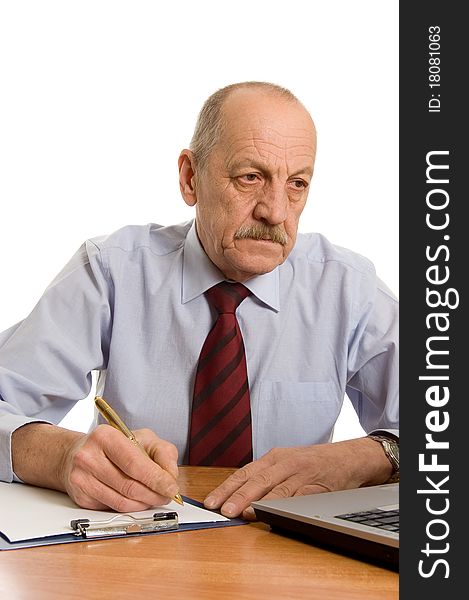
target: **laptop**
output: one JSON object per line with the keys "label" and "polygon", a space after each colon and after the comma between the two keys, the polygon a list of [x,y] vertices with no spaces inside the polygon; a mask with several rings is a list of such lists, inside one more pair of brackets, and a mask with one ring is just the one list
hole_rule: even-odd
{"label": "laptop", "polygon": [[255,501],[251,504],[255,511],[257,519],[270,525],[273,532],[297,537],[315,545],[336,551],[399,571],[399,483],[393,483],[354,489],[287,498]]}

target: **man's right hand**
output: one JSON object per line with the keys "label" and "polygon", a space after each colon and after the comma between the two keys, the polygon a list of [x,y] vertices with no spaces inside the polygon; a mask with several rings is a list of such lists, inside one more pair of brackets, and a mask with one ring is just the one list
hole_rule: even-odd
{"label": "man's right hand", "polygon": [[12,439],[13,467],[16,475],[26,483],[65,491],[80,506],[90,509],[111,509],[121,512],[137,511],[168,503],[178,492],[176,480],[178,475],[177,450],[173,444],[161,439],[148,429],[143,429],[133,432],[149,456],[145,456],[143,452],[120,432],[108,425],[101,425],[89,434],[73,432],[48,424],[34,423],[23,426],[14,432]]}

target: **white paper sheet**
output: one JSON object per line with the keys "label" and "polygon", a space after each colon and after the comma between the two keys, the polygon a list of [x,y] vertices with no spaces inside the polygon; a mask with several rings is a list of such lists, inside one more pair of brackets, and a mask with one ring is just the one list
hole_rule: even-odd
{"label": "white paper sheet", "polygon": [[[80,508],[64,493],[19,483],[8,483],[0,482],[0,531],[12,542],[39,538],[73,532],[69,522],[74,519],[104,520],[116,516],[116,512],[97,511]],[[156,512],[169,510],[178,512],[179,524],[204,523],[219,521],[230,521],[225,516],[185,503],[183,507],[172,500],[169,504],[143,511],[127,513],[137,517],[150,517]]]}

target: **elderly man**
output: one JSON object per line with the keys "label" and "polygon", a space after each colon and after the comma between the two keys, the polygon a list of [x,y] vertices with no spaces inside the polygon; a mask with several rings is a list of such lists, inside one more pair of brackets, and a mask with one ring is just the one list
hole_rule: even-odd
{"label": "elderly man", "polygon": [[[228,516],[254,516],[249,503],[258,498],[304,494],[384,483],[398,478],[398,452],[393,441],[398,436],[397,301],[376,275],[371,263],[354,252],[334,246],[319,234],[297,234],[299,219],[307,199],[316,152],[315,126],[306,108],[286,89],[263,82],[247,82],[220,89],[203,106],[190,147],[179,156],[180,189],[186,204],[195,207],[195,221],[174,226],[128,226],[106,237],[87,240],[47,289],[29,317],[0,335],[0,477],[65,491],[85,508],[133,511],[164,503],[177,493],[178,464],[237,466],[238,470],[206,498],[205,505]],[[55,426],[74,403],[90,393],[92,371],[99,371],[97,389],[123,417],[153,460],[145,456],[121,433],[98,420],[87,435]],[[369,437],[331,443],[332,431],[347,392]]]}

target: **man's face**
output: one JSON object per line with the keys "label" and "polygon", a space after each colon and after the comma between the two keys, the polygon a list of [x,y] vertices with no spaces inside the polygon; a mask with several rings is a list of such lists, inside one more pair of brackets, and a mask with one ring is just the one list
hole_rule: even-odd
{"label": "man's face", "polygon": [[313,171],[316,145],[315,128],[310,116],[301,105],[251,90],[244,89],[233,93],[225,102],[224,111],[227,127],[210,155],[206,166],[201,173],[196,173],[196,220],[198,236],[208,256],[229,279],[245,281],[255,275],[269,272],[286,259],[295,244],[299,219],[304,208]]}

